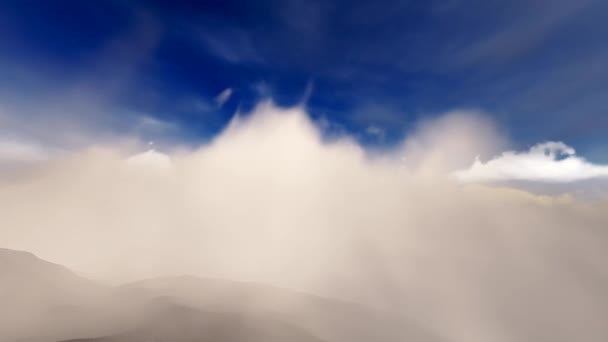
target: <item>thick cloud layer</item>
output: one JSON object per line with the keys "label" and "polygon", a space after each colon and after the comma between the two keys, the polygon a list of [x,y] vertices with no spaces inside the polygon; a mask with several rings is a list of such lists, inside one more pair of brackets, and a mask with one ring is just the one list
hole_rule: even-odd
{"label": "thick cloud layer", "polygon": [[302,109],[280,109],[264,102],[250,116],[238,117],[211,143],[196,150],[179,150],[162,154],[156,150],[134,156],[121,146],[97,147],[37,163],[19,177],[2,178],[0,184],[0,240],[5,247],[28,250],[101,279],[120,281],[163,275],[184,273],[268,283],[357,301],[402,312],[456,341],[604,341],[608,336],[605,320],[608,315],[608,266],[607,203],[582,204],[568,196],[556,197],[539,196],[513,189],[462,184],[449,175],[452,170],[463,168],[477,155],[495,155],[505,144],[491,124],[475,113],[453,113],[423,125],[395,152],[379,155],[369,154],[347,137],[326,142]]}

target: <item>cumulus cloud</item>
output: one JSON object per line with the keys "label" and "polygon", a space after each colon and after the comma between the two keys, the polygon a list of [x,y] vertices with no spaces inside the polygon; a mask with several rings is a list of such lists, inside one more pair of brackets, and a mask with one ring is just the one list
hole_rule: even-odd
{"label": "cumulus cloud", "polygon": [[[394,154],[371,155],[347,136],[327,142],[302,108],[282,109],[263,102],[251,115],[237,116],[215,140],[194,150],[150,152],[134,157],[121,145],[93,147],[43,162],[35,174],[10,183],[0,182],[0,240],[3,246],[31,251],[42,257],[108,280],[121,281],[168,274],[188,274],[263,282],[351,300],[396,311],[446,336],[448,341],[603,341],[608,338],[607,315],[608,206],[605,202],[581,203],[570,197],[539,196],[517,190],[459,183],[447,175],[478,153],[495,153],[502,143],[492,124],[476,113],[456,112],[421,124]],[[132,160],[169,160],[172,167],[160,173],[156,162],[133,165]],[[573,151],[550,145],[552,153]]]}
{"label": "cumulus cloud", "polygon": [[577,155],[574,149],[561,142],[545,142],[532,147],[526,152],[520,152],[508,151],[484,163],[478,157],[469,169],[462,170],[455,172],[455,176],[462,181],[471,182],[488,182],[520,180],[543,182],[569,182],[585,180],[596,178],[608,177],[608,165],[597,165],[589,162]]}

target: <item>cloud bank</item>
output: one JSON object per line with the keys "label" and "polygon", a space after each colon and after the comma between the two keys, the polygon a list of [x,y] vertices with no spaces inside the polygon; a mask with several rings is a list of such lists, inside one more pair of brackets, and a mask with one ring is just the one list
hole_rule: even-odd
{"label": "cloud bank", "polygon": [[543,182],[569,182],[608,177],[608,166],[593,164],[578,156],[573,148],[561,142],[546,142],[531,147],[528,152],[519,153],[512,151],[505,152],[498,156],[491,159],[485,163],[476,158],[472,166],[468,169],[455,172],[455,176],[459,179],[466,182],[490,182],[516,180],[521,180]]}
{"label": "cloud bank", "polygon": [[[133,156],[131,146],[111,145],[93,147],[38,162],[17,179],[0,175],[0,240],[5,247],[25,250],[107,281],[118,282],[162,275],[185,274],[262,282],[355,301],[395,311],[436,331],[451,341],[573,341],[604,341],[608,336],[604,319],[607,315],[608,203],[580,203],[568,196],[548,197],[506,188],[462,184],[450,177],[450,171],[465,167],[476,154],[493,155],[505,145],[492,124],[476,113],[456,112],[422,124],[393,153],[371,154],[346,136],[327,141],[302,108],[283,109],[262,102],[251,115],[237,116],[215,140],[194,150],[150,151]],[[530,152],[535,156],[543,151],[574,153],[561,145],[543,145]]]}

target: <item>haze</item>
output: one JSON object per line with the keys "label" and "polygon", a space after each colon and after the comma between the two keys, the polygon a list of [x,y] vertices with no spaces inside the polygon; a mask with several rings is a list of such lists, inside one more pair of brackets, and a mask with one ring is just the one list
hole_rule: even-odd
{"label": "haze", "polygon": [[0,3],[0,238],[0,342],[197,342],[478,342],[608,342],[608,128],[605,103],[608,93],[606,3],[598,0],[481,2],[471,1],[277,1],[175,2],[140,1]]}

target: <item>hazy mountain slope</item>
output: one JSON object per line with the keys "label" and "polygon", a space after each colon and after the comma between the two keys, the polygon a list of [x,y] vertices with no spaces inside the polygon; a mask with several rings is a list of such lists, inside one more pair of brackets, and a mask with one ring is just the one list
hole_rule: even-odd
{"label": "hazy mountain slope", "polygon": [[299,328],[276,319],[257,315],[242,315],[234,313],[205,312],[182,306],[168,304],[151,310],[150,317],[141,324],[131,330],[110,336],[85,339],[68,340],[72,342],[137,342],[160,341],[185,342],[195,341],[206,342],[282,342],[286,341],[295,342],[321,342],[321,340]]}
{"label": "hazy mountain slope", "polygon": [[0,248],[0,294],[8,294],[9,291],[19,291],[13,294],[37,295],[38,299],[43,299],[46,294],[76,296],[88,294],[103,289],[98,284],[77,275],[66,267],[43,260],[28,252]]}
{"label": "hazy mountain slope", "polygon": [[35,340],[41,336],[65,336],[69,334],[81,332],[104,331],[108,317],[114,316],[113,301],[108,300],[112,297],[111,289],[79,276],[65,267],[41,259],[28,252],[0,248],[0,341],[11,341],[21,337]]}
{"label": "hazy mountain slope", "polygon": [[151,279],[125,285],[120,289],[132,299],[140,295],[140,300],[146,301],[151,298],[162,297],[170,298],[174,302],[183,305],[217,311],[270,315],[303,328],[327,341],[439,341],[439,338],[411,321],[387,312],[376,311],[357,304],[260,284],[183,276]]}
{"label": "hazy mountain slope", "polygon": [[38,342],[72,340],[89,341],[147,341],[151,338],[169,341],[296,341],[308,342],[321,341],[351,342],[362,341],[438,341],[435,337],[414,324],[406,324],[395,316],[384,312],[376,312],[360,305],[260,284],[185,276],[150,279],[114,288],[102,286],[79,276],[62,266],[45,261],[25,252],[2,249],[0,253],[0,298],[3,304],[0,308],[0,341],[19,341]]}

